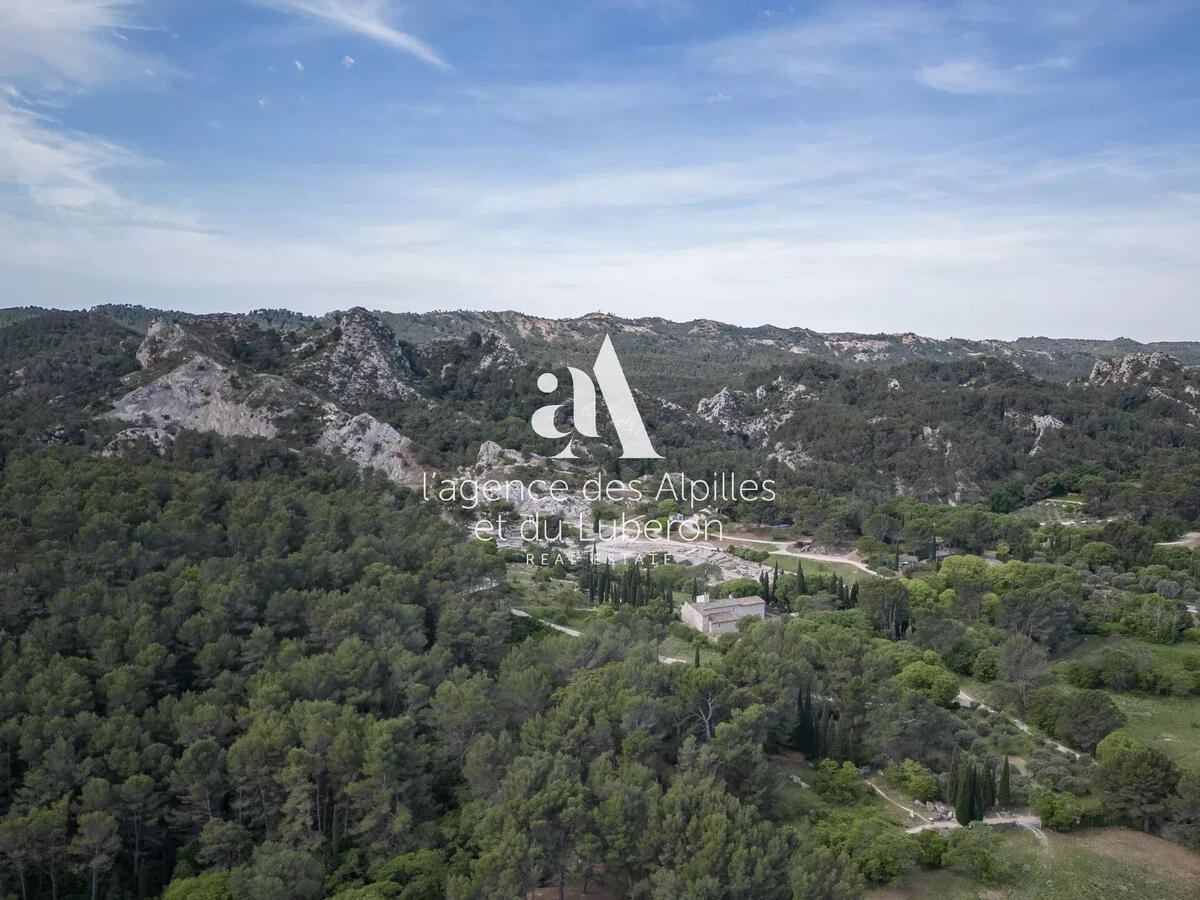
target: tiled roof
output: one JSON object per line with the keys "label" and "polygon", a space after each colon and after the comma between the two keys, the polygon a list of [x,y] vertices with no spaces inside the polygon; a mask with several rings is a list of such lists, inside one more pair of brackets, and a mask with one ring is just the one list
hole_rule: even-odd
{"label": "tiled roof", "polygon": [[762,596],[745,596],[747,597],[730,598],[723,600],[713,602],[725,605],[755,605],[764,603]]}
{"label": "tiled roof", "polygon": [[750,597],[732,598],[699,602],[687,604],[694,609],[705,619],[711,622],[732,621],[730,618],[717,618],[722,616],[736,618],[749,613],[748,607],[764,607],[764,602],[761,597],[751,596]]}

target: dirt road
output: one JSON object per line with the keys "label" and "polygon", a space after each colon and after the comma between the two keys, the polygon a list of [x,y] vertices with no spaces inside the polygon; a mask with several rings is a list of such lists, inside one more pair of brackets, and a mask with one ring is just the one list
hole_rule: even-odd
{"label": "dirt road", "polygon": [[[996,709],[971,696],[965,691],[960,689],[955,699],[960,706],[975,707],[982,708],[1006,717],[1023,732],[1032,736],[1037,737],[1030,726],[1026,723],[1001,710]],[[1077,759],[1083,758],[1084,754],[1049,738],[1042,738],[1044,743],[1065,755],[1070,755]]]}

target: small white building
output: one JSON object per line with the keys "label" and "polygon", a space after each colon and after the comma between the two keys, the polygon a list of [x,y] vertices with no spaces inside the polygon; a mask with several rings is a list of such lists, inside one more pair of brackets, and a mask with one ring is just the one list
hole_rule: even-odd
{"label": "small white building", "polygon": [[738,620],[750,616],[765,620],[765,603],[761,597],[755,596],[711,600],[703,595],[683,605],[680,612],[681,620],[687,625],[703,633],[717,635],[736,631]]}

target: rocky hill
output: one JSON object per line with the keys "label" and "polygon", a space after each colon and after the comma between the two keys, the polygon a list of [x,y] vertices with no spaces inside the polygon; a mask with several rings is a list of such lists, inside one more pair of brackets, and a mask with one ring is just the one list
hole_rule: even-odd
{"label": "rocky hill", "polygon": [[799,327],[787,328],[772,326],[742,327],[709,320],[679,322],[653,317],[631,320],[598,312],[574,319],[548,319],[514,312],[454,311],[423,313],[379,313],[405,340],[418,341],[444,336],[463,337],[474,331],[493,331],[504,335],[519,351],[531,358],[542,358],[548,348],[573,363],[585,362],[604,333],[623,334],[623,358],[629,362],[659,360],[659,373],[673,383],[704,381],[703,371],[697,372],[697,361],[714,367],[735,362],[742,370],[809,358],[833,361],[850,366],[892,366],[916,361],[949,362],[985,357],[1007,360],[1022,371],[1063,382],[1087,377],[1097,359],[1136,353],[1166,353],[1190,364],[1200,364],[1200,341],[1142,344],[1122,337],[1111,341],[1033,337],[1011,341],[930,338],[911,333],[893,334],[823,333]]}
{"label": "rocky hill", "polygon": [[[1184,360],[1147,348],[1113,358],[1094,358],[1090,342],[939,341],[911,335],[821,335],[801,329],[745,329],[706,321],[624,320],[601,314],[556,321],[511,313],[376,314],[358,308],[315,319],[276,310],[243,315],[160,315],[134,307],[101,307],[89,313],[44,313],[25,308],[0,317],[0,379],[8,408],[20,403],[21,437],[0,430],[3,447],[49,439],[90,443],[102,452],[121,453],[142,445],[163,453],[181,431],[209,432],[226,437],[271,438],[347,460],[406,484],[419,479],[422,471],[474,466],[482,446],[511,450],[512,458],[537,461],[560,449],[533,434],[528,418],[544,397],[535,387],[538,374],[573,364],[589,369],[604,335],[612,336],[656,446],[671,469],[757,471],[835,492],[897,493],[957,502],[972,501],[1012,478],[1035,478],[1079,463],[1125,469],[1157,449],[1200,448],[1200,377]],[[620,449],[610,435],[583,448],[587,464],[618,470]]]}

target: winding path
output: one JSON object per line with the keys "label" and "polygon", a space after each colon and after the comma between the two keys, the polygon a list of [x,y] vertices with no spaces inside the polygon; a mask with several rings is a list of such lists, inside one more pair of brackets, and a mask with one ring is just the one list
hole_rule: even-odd
{"label": "winding path", "polygon": [[[985,824],[992,825],[1014,825],[1034,833],[1040,842],[1045,845],[1049,843],[1048,839],[1042,830],[1040,819],[1037,815],[1029,814],[1003,813],[997,813],[985,816],[981,821]],[[905,830],[910,834],[916,834],[926,830],[935,829],[943,829],[950,830],[962,827],[956,819],[949,819],[925,823]]]}
{"label": "winding path", "polygon": [[[511,614],[518,617],[531,619],[544,626],[573,637],[580,637],[583,633],[579,630],[558,624],[551,621],[535,617],[524,610],[517,608],[510,608]],[[670,664],[687,664],[686,660],[659,655],[659,663]]]}
{"label": "winding path", "polygon": [[729,536],[726,541],[733,542],[742,542],[767,545],[773,547],[772,553],[779,555],[822,562],[837,563],[851,566],[868,574],[879,577],[879,573],[872,570],[863,563],[848,556],[807,551],[802,552],[788,549],[788,545],[795,542],[791,541],[779,541]]}
{"label": "winding path", "polygon": [[[1039,737],[1028,724],[1012,716],[1008,713],[994,708],[973,697],[960,688],[955,700],[959,705],[969,708],[981,708],[1006,717],[1023,732],[1035,738]],[[1083,758],[1084,754],[1052,739],[1041,737],[1042,742],[1063,754],[1072,756],[1077,760]]]}
{"label": "winding path", "polygon": [[[908,814],[912,818],[922,819],[922,823],[906,829],[907,834],[916,834],[929,829],[947,830],[956,829],[962,827],[956,819],[933,819],[896,801],[872,781],[868,780],[868,784],[887,802]],[[1044,846],[1050,843],[1041,828],[1040,816],[1031,814],[999,812],[984,816],[982,820],[987,825],[1013,825],[1031,831]]]}

